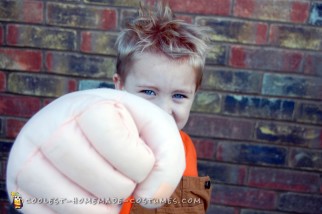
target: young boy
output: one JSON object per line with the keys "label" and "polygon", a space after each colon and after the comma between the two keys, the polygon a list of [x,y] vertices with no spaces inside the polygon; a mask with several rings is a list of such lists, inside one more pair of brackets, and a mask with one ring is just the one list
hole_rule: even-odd
{"label": "young boy", "polygon": [[[20,132],[10,152],[7,169],[7,190],[9,194],[21,196],[25,203],[21,211],[25,213],[119,213],[122,204],[121,213],[204,213],[208,206],[210,190],[210,182],[208,177],[198,178],[196,151],[188,135],[181,131],[181,140],[177,128],[181,130],[187,122],[196,91],[200,85],[206,48],[200,28],[174,20],[169,6],[159,5],[155,13],[141,10],[140,16],[136,19],[121,33],[117,43],[119,53],[116,73],[113,78],[116,89],[123,90],[129,93],[108,89],[96,89],[76,92],[65,95],[52,102],[32,117]],[[156,209],[145,209],[134,201],[140,199],[164,200],[175,190],[164,206]],[[158,207],[163,201],[151,201],[151,205],[143,203],[146,207]],[[137,199],[123,203],[123,200],[133,193]],[[142,99],[131,94],[146,98]]]}
{"label": "young boy", "polygon": [[[116,89],[126,91],[146,99],[157,105],[173,117],[179,130],[184,127],[188,119],[190,110],[193,103],[196,92],[201,83],[202,73],[204,66],[206,49],[205,36],[201,28],[175,19],[171,10],[168,5],[158,4],[155,12],[141,7],[139,12],[139,16],[132,20],[120,34],[117,41],[118,58],[117,59],[117,71],[113,78]],[[122,208],[121,213],[136,213],[140,214],[151,213],[205,213],[210,199],[210,182],[209,177],[198,178],[196,152],[193,143],[187,134],[180,130],[180,132],[184,145],[186,157],[186,168],[184,172],[183,177],[176,190],[165,206],[154,210],[146,209],[135,203],[125,203]]]}

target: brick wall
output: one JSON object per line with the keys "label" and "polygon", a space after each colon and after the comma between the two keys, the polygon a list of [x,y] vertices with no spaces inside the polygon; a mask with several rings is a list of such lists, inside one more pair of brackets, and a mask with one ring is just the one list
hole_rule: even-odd
{"label": "brick wall", "polygon": [[[191,116],[185,129],[194,139],[199,158],[199,171],[201,175],[211,175],[214,186],[209,213],[232,214],[315,213],[322,213],[322,49],[322,1],[309,0],[169,0],[178,16],[190,22],[208,26],[213,30],[211,37],[211,49],[208,55],[204,81],[194,104]],[[58,1],[50,0],[38,1],[0,1],[0,138],[1,154],[0,177],[1,204],[0,213],[4,213],[6,203],[5,180],[6,160],[11,146],[20,129],[31,116],[45,105],[57,97],[73,91],[99,87],[111,87],[111,77],[115,69],[115,51],[113,47],[116,36],[123,24],[124,17],[133,14],[139,1],[80,0]]]}

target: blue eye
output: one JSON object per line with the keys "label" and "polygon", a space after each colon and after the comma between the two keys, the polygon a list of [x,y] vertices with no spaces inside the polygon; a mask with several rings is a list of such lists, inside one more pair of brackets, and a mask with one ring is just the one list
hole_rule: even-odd
{"label": "blue eye", "polygon": [[151,90],[142,90],[141,92],[147,95],[154,96],[157,94],[153,91]]}
{"label": "blue eye", "polygon": [[173,98],[180,99],[186,98],[188,97],[182,94],[175,94],[174,93]]}

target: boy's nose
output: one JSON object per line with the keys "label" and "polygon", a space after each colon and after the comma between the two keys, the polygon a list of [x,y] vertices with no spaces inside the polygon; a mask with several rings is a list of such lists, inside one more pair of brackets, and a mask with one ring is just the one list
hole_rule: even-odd
{"label": "boy's nose", "polygon": [[169,114],[172,115],[172,106],[170,101],[166,100],[160,100],[159,105],[159,107]]}

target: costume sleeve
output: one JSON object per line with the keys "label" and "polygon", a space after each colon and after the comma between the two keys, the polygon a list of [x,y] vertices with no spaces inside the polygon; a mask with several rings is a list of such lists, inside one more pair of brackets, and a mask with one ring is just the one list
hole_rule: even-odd
{"label": "costume sleeve", "polygon": [[197,159],[196,150],[194,145],[191,139],[185,132],[181,131],[180,130],[180,134],[184,145],[185,151],[186,163],[186,167],[183,175],[186,176],[198,176],[197,163]]}

